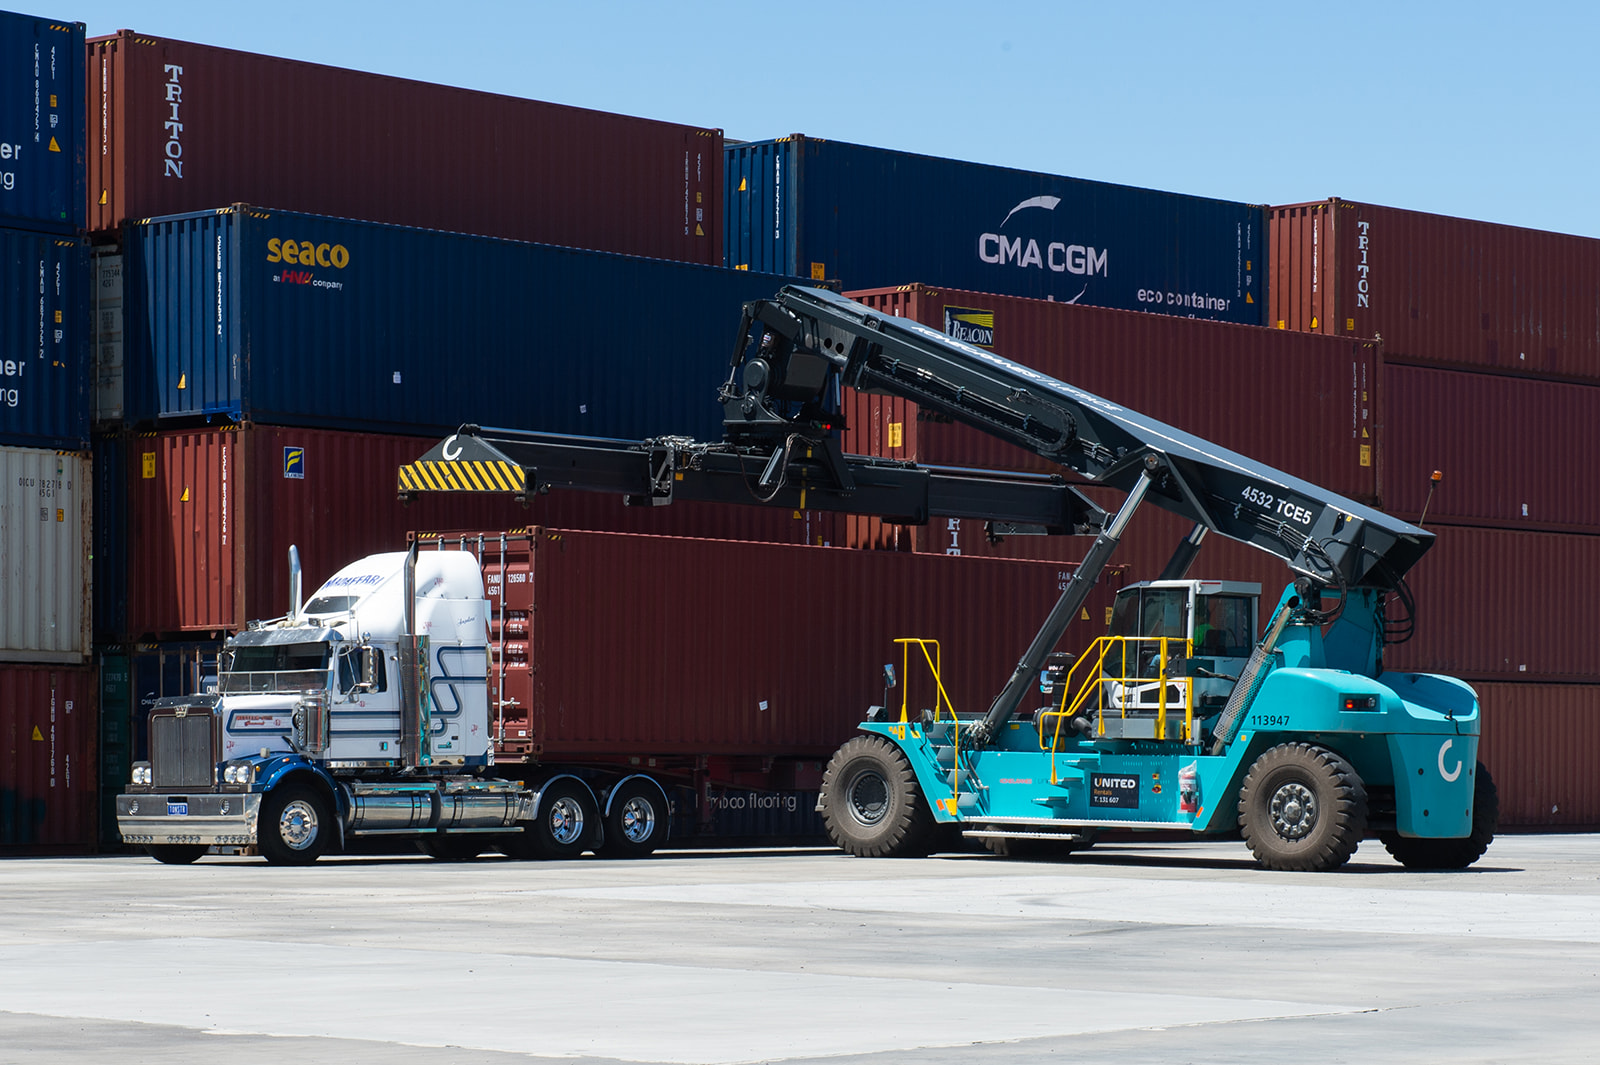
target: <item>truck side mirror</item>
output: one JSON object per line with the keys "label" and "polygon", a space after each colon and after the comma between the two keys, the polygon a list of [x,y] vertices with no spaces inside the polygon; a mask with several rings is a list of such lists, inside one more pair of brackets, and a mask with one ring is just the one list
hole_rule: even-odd
{"label": "truck side mirror", "polygon": [[897,685],[896,673],[892,664],[885,664],[883,668],[883,673],[884,685],[886,689],[893,688]]}

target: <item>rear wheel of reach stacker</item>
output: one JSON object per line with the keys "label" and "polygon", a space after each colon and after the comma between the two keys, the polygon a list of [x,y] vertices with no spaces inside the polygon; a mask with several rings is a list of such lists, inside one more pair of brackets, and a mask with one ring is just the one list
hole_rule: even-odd
{"label": "rear wheel of reach stacker", "polygon": [[1473,864],[1488,848],[1498,827],[1499,805],[1497,789],[1486,767],[1480,761],[1475,768],[1472,826],[1470,836],[1453,839],[1431,839],[1404,837],[1394,832],[1385,832],[1380,837],[1389,853],[1409,869],[1463,869]]}
{"label": "rear wheel of reach stacker", "polygon": [[882,736],[862,735],[848,741],[834,754],[823,775],[819,805],[830,839],[843,850],[860,857],[918,857],[927,855],[935,841],[937,823],[918,785],[912,767],[901,750]]}
{"label": "rear wheel of reach stacker", "polygon": [[1252,765],[1241,788],[1238,809],[1242,836],[1259,862],[1272,870],[1329,872],[1347,863],[1366,833],[1367,803],[1364,785],[1355,770],[1343,757],[1324,747],[1298,742],[1281,744],[1264,752]]}

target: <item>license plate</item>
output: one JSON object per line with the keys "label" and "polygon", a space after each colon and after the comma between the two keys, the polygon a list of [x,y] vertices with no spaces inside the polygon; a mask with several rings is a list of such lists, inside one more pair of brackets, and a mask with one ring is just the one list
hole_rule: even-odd
{"label": "license plate", "polygon": [[187,803],[168,802],[167,807],[167,812],[169,816],[187,816],[189,812]]}

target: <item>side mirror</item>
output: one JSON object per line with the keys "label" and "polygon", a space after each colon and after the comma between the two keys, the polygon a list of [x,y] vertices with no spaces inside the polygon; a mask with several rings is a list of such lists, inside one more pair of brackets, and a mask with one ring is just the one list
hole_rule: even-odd
{"label": "side mirror", "polygon": [[897,683],[896,674],[892,664],[885,664],[883,668],[883,676],[885,688],[894,688]]}

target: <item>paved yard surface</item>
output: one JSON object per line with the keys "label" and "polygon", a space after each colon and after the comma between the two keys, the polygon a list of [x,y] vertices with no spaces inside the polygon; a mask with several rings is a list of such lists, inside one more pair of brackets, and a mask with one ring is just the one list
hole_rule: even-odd
{"label": "paved yard surface", "polygon": [[1082,1062],[1592,1062],[1600,1059],[1600,836],[1502,836],[1478,866],[1461,874],[1409,874],[1368,841],[1345,872],[1319,875],[1261,872],[1240,844],[1104,845],[1061,862],[1033,862],[964,854],[916,861],[865,861],[826,851],[667,853],[642,862],[438,863],[418,857],[327,859],[308,869],[271,869],[259,860],[209,858],[186,868],[126,857],[0,861],[0,1061],[45,1065],[93,1060],[251,1065],[297,1061],[358,1065],[518,1061],[996,1063],[1043,1057]]}

